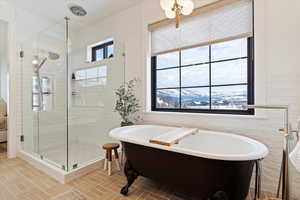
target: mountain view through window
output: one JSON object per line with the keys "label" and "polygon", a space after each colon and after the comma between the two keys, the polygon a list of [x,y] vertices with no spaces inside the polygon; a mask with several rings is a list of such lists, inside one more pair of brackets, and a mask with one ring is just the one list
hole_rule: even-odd
{"label": "mountain view through window", "polygon": [[228,113],[233,112],[240,114],[249,114],[249,111],[243,110],[242,106],[253,102],[253,85],[252,80],[253,72],[251,48],[252,38],[243,38],[225,42],[167,53],[152,57],[152,71],[154,79],[152,90],[153,99],[152,110],[159,110],[179,111]]}

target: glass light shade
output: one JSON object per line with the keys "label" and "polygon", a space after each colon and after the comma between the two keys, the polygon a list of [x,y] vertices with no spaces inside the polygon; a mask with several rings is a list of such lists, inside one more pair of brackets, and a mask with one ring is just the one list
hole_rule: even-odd
{"label": "glass light shade", "polygon": [[189,0],[185,0],[182,6],[183,6],[182,11],[181,11],[183,15],[190,15],[193,11],[194,7],[194,3],[193,2]]}
{"label": "glass light shade", "polygon": [[181,12],[183,15],[190,15],[193,11],[194,10],[187,7],[185,8],[183,8]]}
{"label": "glass light shade", "polygon": [[172,19],[176,17],[176,13],[173,11],[169,9],[165,10],[165,15],[166,13],[167,18]]}
{"label": "glass light shade", "polygon": [[171,10],[173,8],[175,1],[176,0],[160,0],[160,4],[162,8],[162,9],[167,10]]}
{"label": "glass light shade", "polygon": [[177,3],[181,6],[183,6],[185,2],[185,0],[177,0]]}

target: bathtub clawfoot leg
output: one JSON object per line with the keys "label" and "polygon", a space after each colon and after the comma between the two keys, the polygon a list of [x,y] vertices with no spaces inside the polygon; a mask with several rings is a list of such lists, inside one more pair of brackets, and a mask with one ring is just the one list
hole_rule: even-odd
{"label": "bathtub clawfoot leg", "polygon": [[120,193],[124,195],[127,195],[128,193],[129,188],[133,183],[138,176],[139,176],[138,172],[134,169],[133,168],[128,160],[127,160],[125,164],[124,171],[125,174],[127,179],[127,184],[122,188]]}

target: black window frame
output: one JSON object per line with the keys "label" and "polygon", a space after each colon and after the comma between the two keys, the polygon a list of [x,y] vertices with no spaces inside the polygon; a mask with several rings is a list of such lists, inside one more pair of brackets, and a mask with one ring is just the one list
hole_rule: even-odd
{"label": "black window frame", "polygon": [[[96,54],[98,50],[103,49],[103,59],[111,58],[110,56],[109,58],[108,51],[108,47],[115,44],[114,43],[114,42],[112,41],[110,41],[105,43],[92,47],[92,62],[98,61],[95,59],[97,58],[96,55],[98,54]],[[114,55],[113,53],[112,58]]]}
{"label": "black window frame", "polygon": [[[209,76],[210,82],[209,80],[210,100],[209,99],[210,109],[191,109],[181,108],[181,89],[185,87],[181,87],[181,60],[176,68],[179,68],[179,72],[180,80],[179,87],[175,88],[180,90],[179,98],[180,108],[156,108],[157,102],[156,103],[157,98],[156,74],[157,72],[157,56],[152,56],[151,59],[151,111],[168,112],[194,113],[222,114],[245,115],[254,115],[255,113],[254,109],[242,110],[218,109],[212,109],[211,104],[212,104],[211,99],[211,88],[213,87],[211,84],[211,64],[217,62],[223,62],[233,60],[243,59],[247,58],[247,72],[248,100],[248,104],[254,104],[255,100],[255,93],[254,88],[255,90],[254,79],[255,70],[254,61],[254,37],[248,37],[247,42],[247,57],[236,58],[232,59],[227,59],[219,61],[211,61],[211,45],[206,45],[209,46],[209,55],[210,59],[208,63],[209,65]],[[241,84],[228,84],[224,85],[217,85],[220,86],[224,86],[243,85]],[[179,51],[179,59],[181,59],[181,51]],[[166,69],[175,68],[174,66],[169,68],[163,68]],[[186,87],[189,88],[194,88],[192,87]],[[174,88],[169,88],[172,89]]]}

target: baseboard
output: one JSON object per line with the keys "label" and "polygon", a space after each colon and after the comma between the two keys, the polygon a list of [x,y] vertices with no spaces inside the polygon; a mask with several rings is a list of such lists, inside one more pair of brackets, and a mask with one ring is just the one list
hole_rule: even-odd
{"label": "baseboard", "polygon": [[18,157],[24,160],[34,167],[42,171],[54,179],[63,184],[67,183],[73,180],[81,177],[93,171],[102,167],[103,165],[104,160],[102,159],[87,163],[83,166],[71,171],[72,172],[67,172],[50,164],[45,161],[41,160],[26,152],[22,151],[18,152]]}
{"label": "baseboard", "polygon": [[65,183],[65,178],[64,178],[67,172],[63,171],[63,170],[53,166],[46,162],[37,158],[30,154],[26,152],[22,151],[20,151],[17,156],[24,160],[31,165],[36,168],[42,171],[59,182],[63,184]]}
{"label": "baseboard", "polygon": [[100,159],[89,163],[86,163],[85,166],[81,167],[78,168],[69,172],[65,175],[65,180],[64,178],[65,183],[67,183],[73,180],[81,177],[89,173],[102,167],[104,163],[104,159]]}

